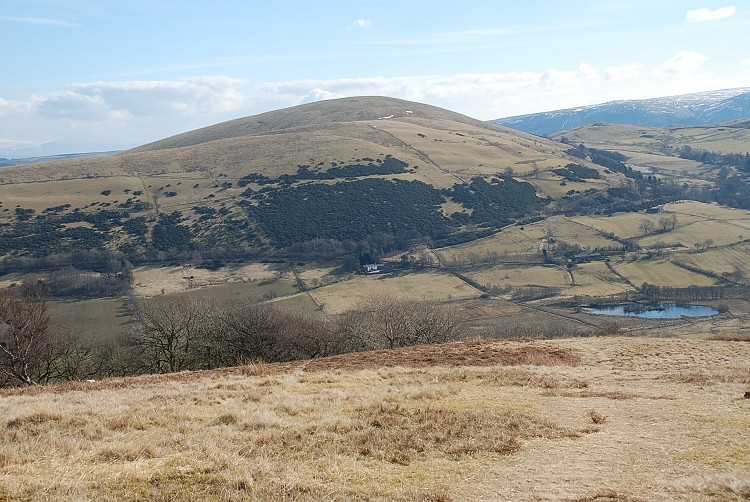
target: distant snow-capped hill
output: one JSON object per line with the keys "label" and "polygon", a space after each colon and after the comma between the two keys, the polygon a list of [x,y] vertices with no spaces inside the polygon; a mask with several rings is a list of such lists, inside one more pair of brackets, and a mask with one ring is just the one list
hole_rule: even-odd
{"label": "distant snow-capped hill", "polygon": [[599,122],[614,124],[643,125],[659,127],[679,124],[686,125],[704,125],[720,123],[750,117],[750,87],[730,89],[640,100],[630,100],[614,101],[602,104],[496,119],[492,123],[543,136],[557,132]]}

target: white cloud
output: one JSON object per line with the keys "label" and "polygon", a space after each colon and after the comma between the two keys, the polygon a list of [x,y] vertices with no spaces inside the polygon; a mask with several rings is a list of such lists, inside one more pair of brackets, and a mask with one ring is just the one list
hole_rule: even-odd
{"label": "white cloud", "polygon": [[681,52],[667,60],[654,70],[654,74],[659,77],[668,79],[683,78],[699,69],[702,64],[707,60],[707,57],[700,53],[686,50]]}
{"label": "white cloud", "polygon": [[750,58],[747,58],[742,61],[742,65],[749,66],[750,66]]}
{"label": "white cloud", "polygon": [[32,24],[36,25],[59,26],[75,27],[80,25],[63,20],[47,18],[31,17],[22,17],[0,16],[0,23],[4,22],[7,23]]}
{"label": "white cloud", "polygon": [[10,114],[22,112],[29,109],[30,104],[21,102],[9,101],[4,99],[0,97],[0,116],[10,115]]}
{"label": "white cloud", "polygon": [[736,11],[735,6],[729,6],[718,8],[713,10],[707,7],[691,10],[686,15],[686,20],[693,22],[701,22],[718,20],[730,17],[734,15]]}
{"label": "white cloud", "polygon": [[352,22],[352,27],[356,28],[365,29],[370,29],[372,26],[372,21],[367,19],[364,19],[360,18]]}
{"label": "white cloud", "polygon": [[[0,138],[27,141],[116,141],[137,145],[226,120],[310,102],[352,96],[374,95],[387,96],[435,105],[483,120],[573,107],[615,100],[654,97],[746,85],[746,66],[739,67],[732,80],[719,80],[713,73],[700,71],[707,58],[698,52],[683,51],[656,67],[645,67],[634,62],[605,68],[583,63],[573,68],[551,68],[541,71],[355,78],[325,80],[316,79],[260,83],[220,76],[208,76],[168,81],[113,81],[72,84],[61,90],[41,95],[0,99]],[[750,57],[743,64],[750,65]]]}
{"label": "white cloud", "polygon": [[634,63],[630,63],[620,66],[608,67],[603,71],[604,79],[608,81],[621,81],[635,79],[642,75],[642,65]]}
{"label": "white cloud", "polygon": [[118,119],[129,116],[140,117],[167,115],[181,115],[185,116],[218,113],[241,109],[245,103],[245,95],[242,88],[246,81],[220,76],[207,76],[173,81],[138,81],[82,83],[69,85],[64,91],[34,98],[35,107],[41,115],[50,118],[62,118],[74,120],[91,120]]}

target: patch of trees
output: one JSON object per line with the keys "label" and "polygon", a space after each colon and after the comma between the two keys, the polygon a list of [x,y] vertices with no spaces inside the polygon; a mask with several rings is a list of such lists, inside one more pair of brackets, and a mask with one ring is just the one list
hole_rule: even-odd
{"label": "patch of trees", "polygon": [[[112,210],[102,210],[91,212],[76,210],[62,213],[56,210],[45,212],[32,218],[33,210],[17,209],[17,218],[11,225],[2,229],[2,239],[0,239],[0,255],[14,254],[40,257],[60,253],[71,252],[82,249],[100,249],[112,238],[112,231],[129,221],[130,211]],[[19,218],[19,214],[25,215]],[[76,226],[80,223],[86,224]]]}
{"label": "patch of trees", "polygon": [[247,301],[226,301],[188,297],[175,298],[161,297],[137,302],[133,305],[134,325],[120,345],[97,349],[54,327],[47,311],[47,291],[41,281],[18,290],[0,289],[0,386],[32,385],[57,381],[121,375],[170,372],[216,368],[261,362],[276,362],[315,358],[354,351],[401,347],[416,344],[437,343],[466,338],[465,322],[453,308],[433,302],[379,298],[362,305],[362,310],[328,320],[296,314],[276,308],[272,304]]}
{"label": "patch of trees", "polygon": [[36,211],[33,209],[28,209],[17,207],[14,211],[16,218],[20,221],[26,221],[30,219]]}
{"label": "patch of trees", "polygon": [[584,182],[588,179],[600,179],[600,173],[595,169],[573,163],[569,163],[565,167],[553,169],[554,173],[564,178],[568,181],[575,182]]}
{"label": "patch of trees", "polygon": [[122,226],[123,230],[134,237],[136,237],[141,244],[145,244],[146,240],[146,236],[148,232],[148,228],[145,217],[141,216],[132,218],[125,221]]}
{"label": "patch of trees", "polygon": [[731,166],[745,172],[750,173],[750,153],[741,154],[739,153],[732,153],[724,154],[701,149],[695,149],[687,145],[679,148],[678,156],[685,159],[697,161],[706,164],[717,166]]}
{"label": "patch of trees", "polygon": [[603,191],[592,189],[580,193],[568,194],[554,203],[554,212],[567,215],[584,214],[598,214],[605,215],[620,212],[636,212],[651,207],[687,197],[681,197],[678,193],[685,193],[680,190],[673,194],[645,195],[635,188],[613,187]]}
{"label": "patch of trees", "polygon": [[643,181],[653,184],[659,183],[659,179],[653,176],[645,176],[640,172],[629,167],[625,163],[628,159],[628,157],[618,152],[587,147],[580,143],[575,149],[585,158],[589,158],[594,163],[613,171],[621,173],[627,177],[637,181]]}
{"label": "patch of trees", "polygon": [[386,155],[384,159],[362,159],[368,160],[368,164],[358,164],[340,165],[333,163],[331,167],[326,170],[319,169],[313,169],[308,165],[298,165],[296,174],[284,174],[275,179],[255,173],[244,176],[238,181],[237,186],[244,187],[251,183],[262,185],[277,183],[288,186],[296,182],[310,180],[328,180],[354,178],[369,176],[398,174],[407,172],[408,164],[390,155]]}
{"label": "patch of trees", "polygon": [[130,358],[134,372],[160,373],[241,365],[257,361],[276,362],[313,358],[355,351],[401,347],[414,344],[437,343],[464,338],[465,325],[456,311],[440,304],[410,300],[376,299],[367,305],[365,310],[344,315],[333,322],[283,311],[270,304],[245,301],[218,301],[198,298],[186,299],[159,298],[142,302],[137,308],[138,323],[129,340]]}
{"label": "patch of trees", "polygon": [[367,164],[354,164],[341,166],[335,165],[324,171],[320,170],[312,171],[308,165],[302,165],[298,166],[298,172],[294,175],[283,175],[278,178],[279,182],[283,184],[290,184],[297,181],[306,180],[330,180],[344,178],[352,178],[376,175],[383,175],[398,174],[407,172],[408,164],[388,154],[383,160],[378,159]]}
{"label": "patch of trees", "polygon": [[237,183],[237,187],[244,187],[251,183],[254,183],[260,185],[265,185],[274,183],[275,179],[259,174],[255,173],[251,173],[240,178]]}
{"label": "patch of trees", "polygon": [[474,177],[469,184],[459,184],[442,192],[454,201],[472,210],[472,214],[460,213],[455,213],[450,217],[459,224],[470,223],[482,226],[499,228],[540,210],[550,201],[537,197],[535,188],[529,183],[517,181],[510,176],[506,176],[501,179],[495,177],[489,183],[482,177]]}
{"label": "patch of trees", "polygon": [[[694,285],[682,288],[660,286],[647,283],[643,283],[640,289],[641,294],[649,300],[654,301],[666,300],[683,301],[717,300],[725,298],[725,294],[729,291],[734,291],[739,288],[728,288],[724,286],[698,286]],[[742,288],[745,294],[747,294],[747,288]]]}
{"label": "patch of trees", "polygon": [[333,185],[317,184],[292,187],[271,191],[259,196],[257,205],[245,207],[266,235],[276,247],[289,247],[299,243],[320,239],[359,242],[378,232],[393,235],[397,241],[404,243],[427,236],[441,236],[449,232],[449,221],[441,214],[439,205],[444,202],[440,192],[420,181],[367,179],[351,182],[339,182]]}
{"label": "patch of trees", "polygon": [[174,249],[186,249],[190,247],[191,241],[191,233],[189,228],[181,224],[181,212],[175,211],[167,215],[161,213],[158,220],[151,230],[153,248],[159,251],[166,251]]}
{"label": "patch of trees", "polygon": [[104,273],[85,271],[69,266],[56,270],[44,275],[44,282],[51,295],[56,298],[99,298],[125,295],[129,292],[132,276],[132,265],[125,261],[125,265],[116,272]]}

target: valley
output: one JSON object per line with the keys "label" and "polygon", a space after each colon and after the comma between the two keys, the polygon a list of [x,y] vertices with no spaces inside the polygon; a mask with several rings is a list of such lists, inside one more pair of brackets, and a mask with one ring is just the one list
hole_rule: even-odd
{"label": "valley", "polygon": [[[689,145],[722,155],[743,153],[745,127],[740,122],[723,126],[651,128],[598,124],[571,130],[548,139],[496,127],[439,108],[387,98],[349,98],[293,108],[224,123],[106,157],[85,157],[5,168],[0,175],[2,285],[11,286],[42,276],[52,289],[51,305],[61,323],[77,331],[116,338],[131,327],[134,301],[160,297],[201,296],[226,300],[264,301],[325,318],[365,307],[369,299],[380,296],[452,303],[491,301],[550,303],[574,300],[580,304],[604,298],[638,298],[645,284],[664,294],[686,297],[690,287],[704,292],[707,301],[731,301],[747,285],[750,215],[742,203],[743,187],[735,188],[735,208],[715,203],[723,190],[714,181],[719,171],[741,184],[744,166],[730,167],[683,158],[680,153]],[[387,274],[359,275],[361,264],[387,262]],[[114,307],[119,317],[102,332]],[[497,320],[474,329],[493,330]]]}
{"label": "valley", "polygon": [[[750,191],[744,123],[691,128],[592,125],[543,138],[484,123],[435,107],[386,98],[348,98],[311,104],[220,124],[105,157],[84,157],[4,168],[0,173],[0,312],[5,320],[0,367],[0,499],[195,500],[565,500],[569,501],[748,500],[746,416],[750,378]],[[595,314],[589,307],[621,306],[627,311],[671,303],[712,307],[711,316],[659,319]]]}

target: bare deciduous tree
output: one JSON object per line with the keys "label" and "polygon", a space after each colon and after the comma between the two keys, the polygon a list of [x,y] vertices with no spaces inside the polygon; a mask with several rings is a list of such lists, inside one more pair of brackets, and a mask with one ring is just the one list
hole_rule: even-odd
{"label": "bare deciduous tree", "polygon": [[133,342],[142,351],[142,361],[148,371],[165,372],[175,372],[187,369],[197,369],[200,365],[199,357],[200,349],[207,339],[203,314],[207,311],[203,301],[198,299],[182,297],[180,298],[158,298],[142,302],[138,305],[136,316],[140,322],[133,336]]}
{"label": "bare deciduous tree", "polygon": [[9,377],[26,385],[34,385],[47,376],[36,374],[42,359],[49,353],[50,347],[49,333],[50,329],[50,318],[46,306],[48,292],[43,282],[39,281],[22,287],[19,294],[6,290],[0,291],[0,320],[2,324],[0,335],[0,371]]}
{"label": "bare deciduous tree", "polygon": [[349,337],[353,340],[364,350],[375,348],[394,348],[418,344],[440,343],[461,338],[464,331],[464,322],[454,308],[434,302],[420,301],[409,299],[376,298],[361,306],[359,312],[349,314],[345,324],[349,326]]}

